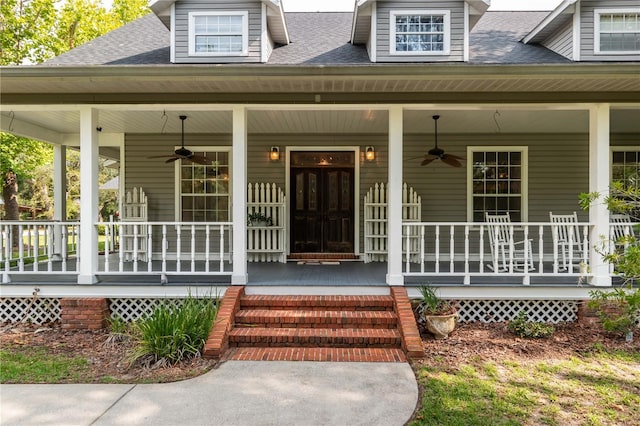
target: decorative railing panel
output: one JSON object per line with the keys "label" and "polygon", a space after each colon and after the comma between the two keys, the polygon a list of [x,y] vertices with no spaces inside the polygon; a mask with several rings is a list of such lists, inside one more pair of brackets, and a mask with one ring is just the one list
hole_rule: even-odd
{"label": "decorative railing panel", "polygon": [[[388,246],[387,232],[388,206],[388,187],[383,183],[376,183],[367,193],[364,200],[364,262],[381,262],[387,260]],[[421,222],[421,198],[414,190],[405,183],[402,192],[402,216],[403,222]],[[408,239],[403,239],[403,251],[405,255],[409,246],[409,257],[415,256],[419,252],[417,234],[411,234]],[[406,232],[415,233],[415,228],[408,228]]]}
{"label": "decorative railing panel", "polygon": [[260,223],[248,219],[247,226],[247,261],[252,262],[286,262],[286,230],[285,226],[286,220],[285,211],[286,205],[284,192],[274,183],[249,183],[247,197],[247,217],[265,217],[268,221]]}

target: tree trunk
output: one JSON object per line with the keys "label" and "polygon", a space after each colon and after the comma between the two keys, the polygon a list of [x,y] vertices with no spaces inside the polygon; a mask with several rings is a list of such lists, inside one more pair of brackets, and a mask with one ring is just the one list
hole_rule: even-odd
{"label": "tree trunk", "polygon": [[[5,219],[10,221],[13,220],[19,220],[19,210],[17,198],[18,191],[17,176],[12,170],[6,173],[3,185],[3,192],[2,190],[5,212]],[[19,238],[18,231],[18,227],[14,226],[12,229],[12,247],[17,247]]]}

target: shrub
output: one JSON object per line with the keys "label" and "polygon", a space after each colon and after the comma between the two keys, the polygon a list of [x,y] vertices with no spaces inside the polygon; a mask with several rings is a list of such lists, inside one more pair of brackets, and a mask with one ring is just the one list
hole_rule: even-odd
{"label": "shrub", "polygon": [[554,326],[547,324],[537,322],[529,321],[525,310],[519,312],[516,318],[508,323],[508,330],[520,337],[525,338],[546,338],[551,336],[555,330]]}
{"label": "shrub", "polygon": [[158,365],[173,364],[184,359],[200,355],[218,311],[218,300],[210,298],[199,299],[189,296],[178,306],[166,302],[155,308],[151,316],[135,323],[139,341],[131,356],[131,363],[141,360]]}
{"label": "shrub", "polygon": [[448,301],[440,298],[437,294],[435,288],[427,285],[422,285],[419,289],[422,297],[420,301],[419,311],[424,315],[446,315],[456,313],[455,305]]}
{"label": "shrub", "polygon": [[589,308],[594,309],[602,324],[604,329],[611,332],[625,335],[632,332],[640,315],[640,288],[635,289],[619,287],[610,291],[594,290],[590,292],[591,299],[588,304]]}

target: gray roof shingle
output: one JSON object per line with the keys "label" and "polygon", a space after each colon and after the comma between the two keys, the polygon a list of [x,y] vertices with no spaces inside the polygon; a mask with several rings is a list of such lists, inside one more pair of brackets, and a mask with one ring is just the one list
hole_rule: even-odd
{"label": "gray roof shingle", "polygon": [[[305,13],[286,13],[286,19],[291,41],[289,45],[276,47],[266,65],[333,65],[370,64],[365,47],[350,44],[352,13],[336,12]],[[170,65],[169,31],[154,14],[149,14],[42,64],[47,66],[124,65]],[[548,12],[486,12],[470,33],[470,63],[494,64],[562,63],[569,60],[541,46],[523,44],[519,41],[546,16]]]}

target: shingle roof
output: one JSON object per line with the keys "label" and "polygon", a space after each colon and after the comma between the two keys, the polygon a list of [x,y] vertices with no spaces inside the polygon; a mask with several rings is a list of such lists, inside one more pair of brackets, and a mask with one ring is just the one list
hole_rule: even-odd
{"label": "shingle roof", "polygon": [[[304,64],[327,65],[370,64],[365,47],[350,45],[352,14],[339,12],[318,12],[314,13],[287,13],[286,18],[291,41],[289,45],[276,47],[266,65]],[[153,13],[141,18],[46,62],[45,66],[66,65],[73,66],[96,65],[170,65],[169,45],[170,41],[169,31]],[[543,47],[520,43],[521,38],[532,30],[547,14],[546,12],[486,12],[470,33],[470,63],[495,63],[514,64],[571,62]]]}

